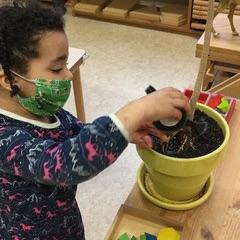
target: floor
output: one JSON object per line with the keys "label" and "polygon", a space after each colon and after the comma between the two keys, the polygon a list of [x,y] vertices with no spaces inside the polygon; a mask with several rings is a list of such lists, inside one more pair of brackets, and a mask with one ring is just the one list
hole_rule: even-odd
{"label": "floor", "polygon": [[[91,56],[81,68],[81,72],[85,103],[85,108],[87,121],[90,122],[99,116],[106,115],[115,111],[122,106],[135,98],[141,97],[144,93],[144,89],[150,84],[157,88],[162,88],[168,86],[172,86],[181,89],[192,87],[197,75],[199,64],[199,59],[195,58],[195,47],[197,38],[176,34],[98,21],[72,16],[69,8],[68,12],[65,16],[66,24],[66,31],[68,35],[70,46],[84,49]],[[131,189],[136,180],[136,175],[138,167],[141,162],[138,156],[134,145],[130,144],[124,152],[113,165],[94,178],[84,183],[78,185],[77,200],[83,216],[87,240],[103,240],[121,204],[123,204]],[[65,108],[75,114],[74,102],[72,94]]]}

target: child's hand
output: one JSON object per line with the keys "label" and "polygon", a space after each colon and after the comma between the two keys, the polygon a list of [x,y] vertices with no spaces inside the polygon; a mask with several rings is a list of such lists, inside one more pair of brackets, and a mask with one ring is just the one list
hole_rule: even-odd
{"label": "child's hand", "polygon": [[143,97],[137,101],[142,101],[141,106],[138,107],[141,107],[145,112],[145,121],[155,121],[167,118],[175,118],[176,120],[180,120],[182,116],[181,111],[178,109],[182,109],[185,110],[187,114],[189,114],[191,109],[190,108],[189,100],[187,96],[186,96],[180,91],[174,88],[168,87],[170,88],[164,88],[147,95],[147,96]]}
{"label": "child's hand", "polygon": [[143,145],[148,148],[152,147],[151,138],[148,134],[153,134],[159,137],[162,141],[166,141],[166,137],[163,133],[159,131],[153,126],[152,122],[155,121],[167,118],[174,118],[180,121],[182,113],[179,109],[184,109],[188,115],[191,109],[190,108],[189,99],[180,91],[174,88],[165,88],[154,92],[143,97],[130,103],[118,111],[116,114],[119,119],[124,125],[127,129],[130,135],[131,141],[138,144]]}
{"label": "child's hand", "polygon": [[159,138],[161,142],[167,142],[169,139],[169,137],[164,133],[156,129],[153,124],[149,123],[144,126],[131,135],[130,143],[134,143],[142,147],[143,148],[152,149],[153,147],[153,141],[150,135],[153,135]]}

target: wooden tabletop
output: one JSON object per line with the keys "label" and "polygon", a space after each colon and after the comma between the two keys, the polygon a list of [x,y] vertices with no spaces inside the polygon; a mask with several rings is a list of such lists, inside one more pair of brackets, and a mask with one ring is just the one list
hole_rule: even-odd
{"label": "wooden tabletop", "polygon": [[156,215],[177,221],[183,226],[183,231],[181,236],[181,240],[236,240],[240,239],[240,103],[238,102],[234,113],[230,121],[230,128],[231,134],[230,141],[226,150],[223,162],[219,165],[214,174],[214,188],[212,194],[208,200],[200,206],[194,209],[185,211],[171,211],[160,208],[151,203],[143,197],[138,188],[137,184],[135,184],[131,192],[125,202],[127,206],[138,208],[155,214]]}
{"label": "wooden tabletop", "polygon": [[[233,64],[240,65],[240,36],[233,36],[231,31],[230,24],[228,19],[227,14],[218,14],[215,19],[214,22],[214,27],[217,32],[219,32],[219,36],[217,37],[211,37],[210,49],[209,56],[209,60],[214,61],[218,61],[220,62]],[[204,32],[203,34],[199,40],[196,47],[196,57],[201,57],[204,39]],[[240,33],[240,16],[238,16],[234,15],[233,21],[237,31]]]}

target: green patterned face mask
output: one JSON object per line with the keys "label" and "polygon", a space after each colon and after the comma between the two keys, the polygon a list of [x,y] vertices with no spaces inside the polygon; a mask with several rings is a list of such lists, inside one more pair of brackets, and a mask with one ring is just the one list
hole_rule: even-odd
{"label": "green patterned face mask", "polygon": [[17,99],[20,105],[32,113],[36,115],[43,116],[51,116],[55,114],[59,109],[63,107],[67,100],[70,94],[71,86],[71,80],[52,80],[49,82],[43,79],[31,80],[27,79],[24,77],[12,71],[16,75],[21,78],[27,81],[35,84],[35,96],[25,97],[20,97],[18,94]]}

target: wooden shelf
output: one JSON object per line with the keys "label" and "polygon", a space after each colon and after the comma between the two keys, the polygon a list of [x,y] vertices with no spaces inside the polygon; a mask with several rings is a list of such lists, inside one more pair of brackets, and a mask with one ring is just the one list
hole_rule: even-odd
{"label": "wooden shelf", "polygon": [[[139,11],[139,8],[144,6],[138,4],[139,1],[133,0],[112,0],[114,1],[106,0],[83,0],[73,6],[72,11],[73,15],[88,17],[100,20],[107,21],[124,24],[137,26],[166,31],[182,33],[192,35],[198,35],[202,32],[191,29],[191,24],[192,0],[172,0],[172,1],[164,0],[159,4],[162,5],[162,12],[161,10],[161,6],[157,8],[159,12],[159,22],[158,20],[157,11],[150,9],[146,7],[146,12],[142,11]],[[173,7],[166,8],[166,12],[164,12],[164,7],[168,5],[170,6],[169,1]],[[175,5],[173,1],[176,1],[177,1]],[[182,16],[180,12],[184,12]],[[171,12],[173,8],[175,11]]]}

